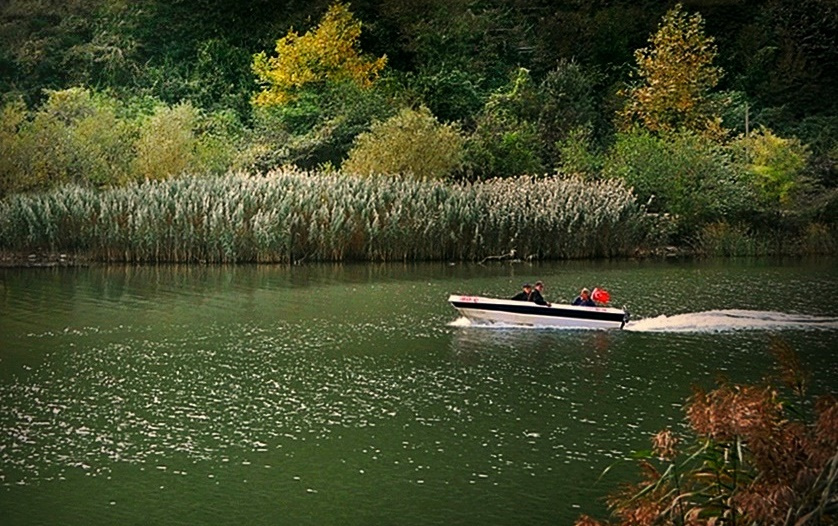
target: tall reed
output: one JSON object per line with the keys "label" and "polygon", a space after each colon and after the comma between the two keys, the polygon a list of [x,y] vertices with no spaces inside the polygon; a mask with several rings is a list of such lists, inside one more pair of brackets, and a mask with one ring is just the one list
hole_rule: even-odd
{"label": "tall reed", "polygon": [[554,259],[621,256],[629,254],[652,240],[657,225],[636,202],[631,191],[618,183],[557,177],[504,179],[475,183],[449,183],[390,176],[367,178],[278,170],[262,178],[237,173],[215,178],[193,177],[140,183],[103,191],[68,186],[43,194],[9,196],[0,203],[0,249],[15,251],[57,251],[81,253],[98,260],[136,262],[274,262],[364,260],[475,260],[516,250],[517,256]]}

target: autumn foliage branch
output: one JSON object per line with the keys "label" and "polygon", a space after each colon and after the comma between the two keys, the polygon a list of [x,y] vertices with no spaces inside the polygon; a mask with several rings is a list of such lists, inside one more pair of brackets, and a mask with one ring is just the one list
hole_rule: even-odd
{"label": "autumn foliage branch", "polygon": [[[621,488],[607,499],[615,522],[600,522],[588,516],[579,517],[575,526],[589,526],[613,524],[624,526],[667,525],[796,525],[835,524],[838,517],[838,401],[830,394],[819,397],[813,404],[806,397],[806,375],[792,349],[785,341],[773,342],[773,352],[778,363],[779,381],[767,381],[762,385],[737,385],[724,381],[711,392],[696,388],[686,408],[687,423],[694,436],[693,443],[682,449],[672,430],[663,430],[652,437],[653,449],[640,463],[642,481]],[[782,398],[782,392],[790,393],[799,405],[793,405]],[[806,418],[806,412],[795,408],[809,406],[813,419]]]}

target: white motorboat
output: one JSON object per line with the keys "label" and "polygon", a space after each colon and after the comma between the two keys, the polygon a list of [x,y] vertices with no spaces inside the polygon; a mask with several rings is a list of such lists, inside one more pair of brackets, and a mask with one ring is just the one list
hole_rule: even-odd
{"label": "white motorboat", "polygon": [[516,325],[580,328],[609,329],[622,329],[630,317],[625,310],[608,307],[587,307],[564,304],[538,305],[533,302],[490,298],[486,297],[454,294],[449,296],[448,301],[465,317],[472,321]]}

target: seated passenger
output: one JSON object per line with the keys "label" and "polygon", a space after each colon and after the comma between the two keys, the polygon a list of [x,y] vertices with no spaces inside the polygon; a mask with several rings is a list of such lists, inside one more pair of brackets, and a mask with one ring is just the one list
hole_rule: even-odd
{"label": "seated passenger", "polygon": [[544,288],[543,282],[537,281],[534,286],[531,292],[529,297],[529,301],[532,301],[539,305],[546,306],[550,306],[550,304],[545,300],[541,294]]}
{"label": "seated passenger", "polygon": [[531,293],[532,287],[529,283],[522,284],[522,291],[517,294],[511,298],[512,300],[523,301],[528,301],[530,293]]}
{"label": "seated passenger", "polygon": [[578,296],[573,300],[572,305],[578,306],[595,307],[596,303],[591,299],[589,290],[587,288],[583,288]]}

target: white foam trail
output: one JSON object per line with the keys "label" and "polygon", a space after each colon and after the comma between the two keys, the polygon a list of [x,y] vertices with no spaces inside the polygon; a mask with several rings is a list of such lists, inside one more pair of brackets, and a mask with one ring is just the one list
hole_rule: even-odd
{"label": "white foam trail", "polygon": [[472,326],[472,321],[465,317],[461,317],[449,323],[448,325],[452,327],[468,327]]}
{"label": "white foam trail", "polygon": [[740,330],[764,330],[807,329],[834,330],[838,329],[838,318],[806,315],[767,311],[733,310],[715,310],[695,313],[688,313],[670,316],[662,316],[629,321],[624,330],[643,332],[720,332]]}

